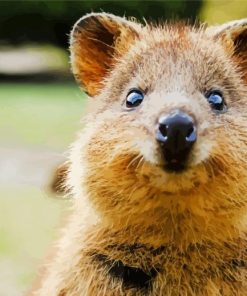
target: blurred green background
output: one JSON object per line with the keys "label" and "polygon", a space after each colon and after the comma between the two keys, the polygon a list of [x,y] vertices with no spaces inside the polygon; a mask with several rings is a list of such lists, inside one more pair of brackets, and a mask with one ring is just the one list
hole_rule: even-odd
{"label": "blurred green background", "polygon": [[134,16],[143,22],[143,17],[148,20],[167,19],[188,19],[192,22],[197,19],[211,23],[218,23],[247,16],[247,1],[189,1],[185,0],[169,1],[45,1],[0,1],[0,8],[0,153],[0,296],[12,296],[23,295],[37,275],[38,268],[49,249],[51,242],[55,240],[58,235],[58,229],[61,222],[61,214],[66,215],[69,208],[69,201],[51,194],[47,188],[53,172],[57,165],[65,159],[68,148],[80,126],[79,121],[84,109],[86,98],[75,83],[69,69],[68,46],[68,35],[74,22],[84,14],[93,11],[102,11],[111,12],[119,15]]}

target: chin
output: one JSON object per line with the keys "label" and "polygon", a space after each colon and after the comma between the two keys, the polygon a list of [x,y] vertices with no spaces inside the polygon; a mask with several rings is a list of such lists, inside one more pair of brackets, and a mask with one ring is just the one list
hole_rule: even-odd
{"label": "chin", "polygon": [[210,168],[207,164],[207,161],[195,165],[183,164],[181,165],[176,163],[172,165],[170,164],[158,163],[154,164],[148,161],[143,163],[142,168],[138,171],[137,175],[141,178],[145,178],[148,183],[154,188],[161,193],[170,195],[173,194],[187,195],[191,193],[195,193],[203,189],[207,183],[211,181],[212,175]]}

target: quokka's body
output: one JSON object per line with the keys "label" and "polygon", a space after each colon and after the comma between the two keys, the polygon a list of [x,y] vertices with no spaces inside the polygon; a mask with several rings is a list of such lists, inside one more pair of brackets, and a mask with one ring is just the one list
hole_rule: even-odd
{"label": "quokka's body", "polygon": [[101,13],[87,15],[77,22],[71,34],[71,58],[73,73],[81,85],[91,98],[84,129],[72,148],[67,183],[74,197],[74,211],[59,243],[56,255],[50,263],[40,288],[35,293],[40,296],[121,295],[230,295],[247,295],[247,256],[246,252],[247,214],[247,63],[247,20],[232,22],[222,26],[196,28],[179,24],[159,26],[141,25],[116,16]]}

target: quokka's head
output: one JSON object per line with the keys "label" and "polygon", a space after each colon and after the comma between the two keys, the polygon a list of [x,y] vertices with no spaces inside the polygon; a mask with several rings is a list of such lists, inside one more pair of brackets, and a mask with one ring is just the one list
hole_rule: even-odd
{"label": "quokka's head", "polygon": [[206,209],[212,212],[239,209],[247,200],[246,190],[247,176],[247,113],[246,109],[247,103],[247,19],[213,27],[202,26],[198,28],[187,26],[182,24],[150,25],[143,26],[135,22],[105,13],[93,13],[81,18],[75,25],[71,35],[71,58],[73,73],[90,98],[90,112],[85,121],[85,128],[73,150],[70,183],[78,195],[83,186],[95,207],[107,216],[114,217],[118,216],[125,217],[131,213],[138,215],[156,209],[175,209],[179,212],[196,209]]}

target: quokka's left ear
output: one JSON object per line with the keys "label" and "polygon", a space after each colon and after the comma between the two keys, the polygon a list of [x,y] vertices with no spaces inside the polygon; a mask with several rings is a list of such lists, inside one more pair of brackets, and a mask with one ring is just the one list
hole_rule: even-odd
{"label": "quokka's left ear", "polygon": [[243,19],[229,22],[221,25],[215,26],[210,27],[207,29],[209,33],[213,35],[214,38],[222,41],[223,45],[233,56],[243,70],[245,78],[247,83],[247,18]]}
{"label": "quokka's left ear", "polygon": [[120,58],[129,48],[133,44],[135,39],[138,35],[138,28],[141,26],[136,23],[114,15],[105,13],[91,13],[78,20],[71,33],[70,45],[72,70],[75,77],[85,91],[91,96],[97,95],[100,91],[105,77],[114,65],[115,58]]}

